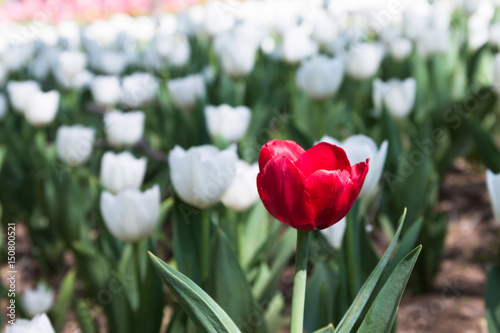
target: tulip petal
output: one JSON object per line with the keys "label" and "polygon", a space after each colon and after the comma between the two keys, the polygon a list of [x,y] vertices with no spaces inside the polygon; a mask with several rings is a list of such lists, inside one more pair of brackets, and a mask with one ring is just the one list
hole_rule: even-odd
{"label": "tulip petal", "polygon": [[262,148],[259,155],[259,169],[262,171],[268,162],[274,158],[280,156],[285,156],[289,158],[293,162],[297,161],[301,155],[305,152],[303,148],[293,141],[287,140],[284,141],[280,140],[272,140],[265,144]]}
{"label": "tulip petal", "polygon": [[314,219],[315,213],[308,194],[304,190],[304,186],[305,180],[303,176],[288,157],[282,156],[269,161],[264,169],[257,177],[257,185],[260,197],[264,205],[271,215],[280,221],[287,224],[297,229],[309,231],[315,229]]}
{"label": "tulip petal", "polygon": [[306,179],[318,170],[334,171],[335,170],[344,170],[348,171],[352,168],[344,150],[337,146],[324,142],[320,142],[305,152],[295,163],[296,167],[300,170]]}

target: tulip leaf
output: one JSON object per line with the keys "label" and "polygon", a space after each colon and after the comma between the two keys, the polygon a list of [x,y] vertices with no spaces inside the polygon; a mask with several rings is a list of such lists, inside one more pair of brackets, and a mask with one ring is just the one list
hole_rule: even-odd
{"label": "tulip leaf", "polygon": [[407,255],[398,265],[382,288],[380,292],[375,299],[363,321],[358,331],[360,333],[383,332],[390,332],[395,320],[399,305],[402,296],[411,273],[420,253],[422,246],[420,245]]}
{"label": "tulip leaf", "polygon": [[[251,321],[252,313],[255,309],[256,303],[252,295],[251,288],[232,248],[227,238],[220,228],[218,229],[212,244],[213,253],[212,268],[210,277],[208,281],[206,290],[217,303],[233,320],[244,332],[262,332],[266,330],[262,326],[263,322],[257,323],[261,326],[254,326],[255,323]],[[236,293],[238,297],[233,297]]]}
{"label": "tulip leaf", "polygon": [[175,270],[150,252],[148,252],[153,265],[163,281],[175,296],[188,315],[194,322],[201,331],[210,332],[241,332],[226,312],[204,291],[191,280],[181,273]]}
{"label": "tulip leaf", "polygon": [[329,325],[318,330],[314,331],[314,333],[331,333],[329,332],[333,333],[335,332],[333,324],[329,324]]}
{"label": "tulip leaf", "polygon": [[246,269],[247,269],[252,260],[264,243],[269,234],[268,228],[269,230],[268,216],[269,216],[262,203],[258,202],[252,210],[248,219],[244,223],[243,228],[238,236],[240,240],[238,243],[240,248],[239,250],[241,265]]}
{"label": "tulip leaf", "polygon": [[500,333],[500,265],[494,265],[490,270],[488,274],[486,288],[486,316],[488,328],[488,332],[493,333]]}
{"label": "tulip leaf", "polygon": [[405,209],[400,219],[398,228],[395,236],[390,245],[381,259],[369,277],[363,285],[350,307],[335,330],[335,332],[351,332],[364,308],[370,298],[371,294],[382,274],[395,248],[401,233],[406,215],[406,209]]}
{"label": "tulip leaf", "polygon": [[80,330],[84,333],[98,333],[94,320],[93,320],[91,312],[89,308],[88,302],[84,300],[78,300],[76,308],[76,312],[77,318],[79,325]]}
{"label": "tulip leaf", "polygon": [[278,332],[281,330],[282,318],[282,313],[285,306],[285,302],[283,294],[281,292],[277,292],[271,300],[265,312],[264,316],[266,323],[268,332]]}
{"label": "tulip leaf", "polygon": [[58,292],[58,297],[57,302],[54,308],[54,318],[53,322],[55,331],[58,332],[62,331],[66,318],[67,313],[71,305],[74,295],[75,286],[76,278],[76,271],[72,268],[65,276],[62,282]]}
{"label": "tulip leaf", "polygon": [[483,162],[488,169],[492,170],[495,174],[500,172],[500,152],[496,146],[492,138],[480,125],[477,121],[470,121],[465,124],[471,131],[474,138],[475,138],[477,151]]}

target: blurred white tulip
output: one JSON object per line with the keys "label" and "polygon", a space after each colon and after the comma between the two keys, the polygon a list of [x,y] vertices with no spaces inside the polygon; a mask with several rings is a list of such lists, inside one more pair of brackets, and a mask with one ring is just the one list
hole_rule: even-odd
{"label": "blurred white tulip", "polygon": [[5,328],[5,333],[56,333],[49,319],[45,313],[33,317],[31,320],[21,319],[16,319],[15,325],[12,326],[8,324]]}
{"label": "blurred white tulip", "polygon": [[4,94],[2,93],[0,93],[0,120],[4,119],[7,114],[8,110],[7,100]]}
{"label": "blurred white tulip", "polygon": [[235,36],[230,33],[223,33],[218,35],[214,40],[214,48],[218,55],[223,71],[230,76],[236,78],[248,75],[254,67],[255,59],[255,55],[259,44],[257,44],[237,36]]}
{"label": "blurred white tulip", "polygon": [[31,125],[39,127],[47,125],[51,123],[54,119],[57,113],[59,105],[60,95],[58,91],[54,90],[48,92],[36,91],[32,94],[28,100],[28,105],[24,113],[26,119]]}
{"label": "blurred white tulip", "polygon": [[212,37],[224,31],[226,31],[233,27],[234,23],[234,18],[231,12],[227,10],[227,5],[223,4],[218,1],[208,1],[205,6],[204,19],[202,27],[205,34]]}
{"label": "blurred white tulip", "polygon": [[147,161],[145,157],[139,158],[135,158],[130,152],[126,151],[119,154],[116,154],[112,152],[108,152],[104,153],[101,162],[100,178],[105,187],[111,192],[116,193],[126,189],[138,189],[141,187],[145,174]]}
{"label": "blurred white tulip", "polygon": [[56,136],[56,145],[58,156],[63,162],[72,167],[78,166],[86,162],[89,158],[92,152],[94,143],[95,131],[93,128],[85,127],[81,125],[68,126],[64,125],[59,127]]}
{"label": "blurred white tulip", "polygon": [[236,145],[232,145],[226,149],[222,151],[211,145],[202,145],[204,146],[191,147],[187,151],[177,145],[169,154],[168,159],[170,169],[172,185],[175,191],[180,198],[187,203],[198,208],[205,208],[218,202],[231,183],[235,173],[237,157],[236,149]]}
{"label": "blurred white tulip", "polygon": [[32,59],[34,55],[35,50],[35,46],[33,42],[25,42],[23,43],[9,44],[6,49],[2,54],[2,61],[10,73],[11,72],[16,72],[20,70],[29,63],[30,59]]}
{"label": "blurred white tulip", "polygon": [[488,190],[490,197],[492,209],[495,217],[496,221],[500,223],[500,174],[495,174],[490,170],[486,170],[486,181]]}
{"label": "blurred white tulip", "polygon": [[44,313],[50,310],[54,302],[54,298],[55,294],[53,290],[45,284],[38,282],[36,289],[29,288],[29,287],[25,289],[22,299],[22,304],[25,311],[28,316],[32,317],[38,314]]}
{"label": "blurred white tulip", "polygon": [[104,74],[111,75],[118,75],[122,73],[125,69],[127,65],[127,59],[126,55],[122,52],[116,51],[102,51],[99,55],[99,68]]}
{"label": "blurred white tulip", "polygon": [[83,36],[87,46],[89,41],[96,42],[98,46],[103,47],[110,47],[115,43],[117,36],[119,32],[110,22],[103,20],[97,20],[88,24],[85,28]]}
{"label": "blurred white tulip", "polygon": [[282,52],[282,56],[286,63],[295,64],[312,55],[317,53],[318,49],[318,45],[312,40],[308,31],[304,27],[300,26],[294,26],[287,29],[284,33],[283,37]]}
{"label": "blurred white tulip", "polygon": [[478,6],[480,2],[479,0],[455,0],[454,2],[457,7],[463,11],[468,14],[473,14],[478,8]]}
{"label": "blurred white tulip", "polygon": [[83,70],[74,76],[68,76],[64,75],[60,69],[57,66],[54,70],[54,74],[55,78],[59,84],[63,87],[67,89],[82,89],[88,86],[92,81],[94,76],[91,72],[87,70]]}
{"label": "blurred white tulip", "polygon": [[58,54],[58,58],[57,67],[61,72],[61,74],[65,77],[71,78],[77,75],[83,71],[86,67],[87,63],[87,57],[85,53],[78,51],[64,51]]}
{"label": "blurred white tulip", "polygon": [[490,36],[489,27],[489,22],[481,16],[477,15],[473,15],[468,19],[467,26],[468,30],[467,34],[468,38],[468,46],[470,50],[475,51],[481,47],[488,42]]}
{"label": "blurred white tulip", "polygon": [[131,242],[136,242],[151,235],[156,225],[158,219],[160,207],[160,190],[158,184],[143,192],[136,189],[126,189],[115,195],[109,192],[105,191],[101,194],[100,205],[102,216],[107,227],[113,236],[121,240]]}
{"label": "blurred white tulip", "polygon": [[116,109],[105,114],[104,118],[106,137],[108,141],[112,146],[117,147],[124,145],[131,146],[139,142],[143,135],[145,116],[142,111],[121,112]]}
{"label": "blurred white tulip", "polygon": [[373,43],[358,43],[351,48],[347,55],[347,60],[346,69],[347,75],[353,79],[358,81],[365,80],[375,75],[379,68],[384,56],[384,48],[381,44]]}
{"label": "blurred white tulip", "polygon": [[259,197],[256,185],[256,179],[259,169],[257,162],[251,165],[245,161],[239,160],[236,163],[236,171],[233,179],[221,198],[222,203],[226,206],[236,211],[243,211],[248,209],[256,202]]}
{"label": "blurred white tulip", "polygon": [[345,67],[344,59],[341,57],[332,58],[322,55],[316,55],[301,64],[296,75],[296,83],[299,89],[305,92],[310,98],[320,100],[328,98],[337,92],[343,80]]}
{"label": "blurred white tulip", "polygon": [[121,87],[120,82],[117,76],[95,76],[90,84],[90,87],[94,101],[99,104],[104,105],[113,105],[117,103],[122,95]]}
{"label": "blurred white tulip", "polygon": [[400,61],[401,61],[407,58],[411,53],[413,49],[413,45],[410,39],[399,37],[398,38],[394,38],[389,41],[388,44],[388,48],[391,55],[395,60]]}
{"label": "blurred white tulip", "polygon": [[58,49],[53,47],[43,47],[41,51],[38,52],[32,62],[30,62],[29,71],[30,75],[39,81],[45,80],[49,74],[57,64],[57,57],[59,53]]}
{"label": "blurred white tulip", "polygon": [[194,74],[182,78],[178,78],[169,80],[167,84],[168,89],[174,105],[179,109],[187,111],[193,109],[198,101],[205,98],[205,84],[202,75],[198,74]]}
{"label": "blurred white tulip", "polygon": [[232,143],[238,142],[245,136],[251,117],[251,112],[249,108],[245,106],[232,107],[226,104],[223,104],[217,107],[215,106],[206,106],[204,111],[208,132],[212,138],[221,137],[226,141]]}
{"label": "blurred white tulip", "polygon": [[361,162],[365,162],[368,157],[370,160],[370,167],[365,179],[362,189],[359,195],[360,197],[372,194],[376,188],[380,180],[383,170],[385,164],[388,146],[388,141],[386,140],[382,142],[380,149],[370,137],[361,134],[351,136],[341,143],[332,137],[324,136],[320,141],[336,145],[344,149],[351,165]]}
{"label": "blurred white tulip", "polygon": [[428,57],[437,54],[441,54],[445,53],[449,49],[450,39],[450,33],[449,29],[438,29],[432,28],[424,31],[417,39],[416,44],[416,48],[419,54],[424,57]]}
{"label": "blurred white tulip", "polygon": [[128,34],[133,38],[141,42],[147,42],[151,41],[154,36],[156,29],[156,23],[154,18],[149,16],[141,16],[133,18],[132,23],[127,31]]}
{"label": "blurred white tulip", "polygon": [[38,83],[34,81],[9,81],[7,84],[7,90],[11,105],[16,112],[23,114],[28,106],[30,100],[27,96],[32,96],[35,92],[40,91],[40,87]]}
{"label": "blurred white tulip", "polygon": [[337,250],[341,248],[342,243],[345,232],[346,226],[346,219],[344,216],[344,218],[340,220],[340,221],[328,228],[321,230],[321,232],[324,236],[330,245]]}
{"label": "blurred white tulip", "polygon": [[71,21],[60,21],[57,28],[58,30],[59,37],[63,42],[61,43],[67,45],[69,49],[79,49],[81,42],[80,32],[80,28],[77,22]]}
{"label": "blurred white tulip", "polygon": [[[494,46],[498,49],[500,49],[500,23],[495,23],[491,25],[489,29],[489,40],[490,44]],[[1,83],[1,78],[0,80]]]}
{"label": "blurred white tulip", "polygon": [[177,34],[173,35],[157,35],[154,43],[156,50],[157,54],[165,60],[170,66],[175,67],[183,67],[187,65],[189,61],[191,54],[191,50],[189,42],[186,36],[182,34]]}
{"label": "blurred white tulip", "polygon": [[312,38],[322,45],[325,46],[329,45],[334,42],[338,35],[339,31],[339,22],[327,12],[324,10],[320,10],[315,16],[313,21],[314,25],[313,33],[312,34]]}
{"label": "blurred white tulip", "polygon": [[158,79],[151,74],[146,72],[136,72],[122,78],[122,96],[121,101],[129,107],[133,108],[142,106],[150,102],[154,99],[159,88]]}
{"label": "blurred white tulip", "polygon": [[414,78],[408,78],[404,80],[394,79],[384,82],[378,78],[373,81],[373,90],[372,95],[375,108],[379,113],[385,106],[390,114],[397,118],[406,118],[413,108],[416,94],[416,82]]}

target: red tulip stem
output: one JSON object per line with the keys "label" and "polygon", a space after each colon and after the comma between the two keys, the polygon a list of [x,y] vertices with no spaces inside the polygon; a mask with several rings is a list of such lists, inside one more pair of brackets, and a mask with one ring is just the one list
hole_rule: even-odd
{"label": "red tulip stem", "polygon": [[297,242],[293,290],[290,332],[293,333],[303,333],[303,321],[304,313],[305,297],[307,274],[308,246],[309,248],[309,232],[300,230],[297,230]]}

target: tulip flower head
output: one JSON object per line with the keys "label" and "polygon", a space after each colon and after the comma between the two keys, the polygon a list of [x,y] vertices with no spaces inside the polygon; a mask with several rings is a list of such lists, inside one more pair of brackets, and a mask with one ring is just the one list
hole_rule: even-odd
{"label": "tulip flower head", "polygon": [[302,63],[297,72],[296,81],[298,87],[307,94],[310,98],[318,100],[326,99],[336,93],[340,86],[344,77],[344,59],[340,57],[334,58],[331,59],[323,55],[316,55],[307,60]]}
{"label": "tulip flower head", "polygon": [[414,78],[408,78],[402,81],[398,79],[392,79],[386,82],[379,79],[374,80],[373,85],[373,91],[372,95],[374,104],[377,111],[381,111],[383,107],[386,107],[388,112],[393,116],[397,118],[406,118],[413,108],[416,94],[416,82]]}
{"label": "tulip flower head", "polygon": [[251,207],[258,199],[258,193],[255,184],[255,179],[259,171],[257,163],[251,165],[244,161],[240,160],[236,162],[236,172],[234,178],[222,197],[221,200],[224,205],[233,209],[236,211],[243,211]]}
{"label": "tulip flower head", "polygon": [[15,325],[7,325],[5,329],[5,333],[56,333],[49,319],[45,313],[33,317],[31,320],[21,319],[16,319]]}
{"label": "tulip flower head", "polygon": [[23,307],[27,315],[31,317],[49,311],[53,304],[55,295],[53,290],[43,283],[38,283],[36,289],[28,288],[25,289],[22,299]]}
{"label": "tulip flower head", "polygon": [[14,110],[19,113],[24,113],[29,104],[30,100],[27,96],[31,96],[34,92],[40,91],[40,87],[38,83],[34,81],[24,81],[20,82],[14,81],[9,81],[7,84],[7,90],[10,100],[12,106]]}
{"label": "tulip flower head", "polygon": [[45,126],[51,123],[54,119],[56,115],[59,105],[60,94],[57,90],[53,90],[48,92],[36,91],[32,94],[29,101],[24,113],[27,121],[34,126],[39,126],[37,127]]}
{"label": "tulip flower head", "polygon": [[141,158],[136,158],[129,152],[126,151],[119,154],[115,154],[111,152],[105,152],[101,161],[101,166],[100,177],[102,182],[109,191],[116,193],[129,188],[134,189],[139,189],[142,184],[145,175],[147,162],[145,157]]}
{"label": "tulip flower head", "polygon": [[307,231],[315,229],[322,230],[340,221],[348,213],[362,188],[368,169],[368,160],[351,166],[344,149],[324,142],[316,145],[306,151],[293,141],[272,140],[265,144],[260,151],[259,160],[259,173],[257,177],[257,188],[261,199],[265,207],[271,215],[280,221],[296,229]]}
{"label": "tulip flower head", "polygon": [[115,147],[119,147],[123,145],[131,146],[137,143],[142,138],[144,129],[145,116],[142,111],[121,112],[117,110],[113,110],[105,115],[104,118],[106,137],[110,144]]}
{"label": "tulip flower head", "polygon": [[58,157],[66,164],[73,167],[78,166],[84,163],[89,159],[92,152],[95,136],[95,130],[89,127],[85,127],[81,125],[68,126],[64,125],[58,128],[56,136],[56,145]]}
{"label": "tulip flower head", "polygon": [[212,138],[221,137],[228,142],[232,143],[240,141],[244,136],[250,123],[251,113],[250,109],[246,106],[232,107],[226,104],[223,104],[218,107],[212,106],[207,106],[204,111],[207,124],[207,128],[209,133]]}

